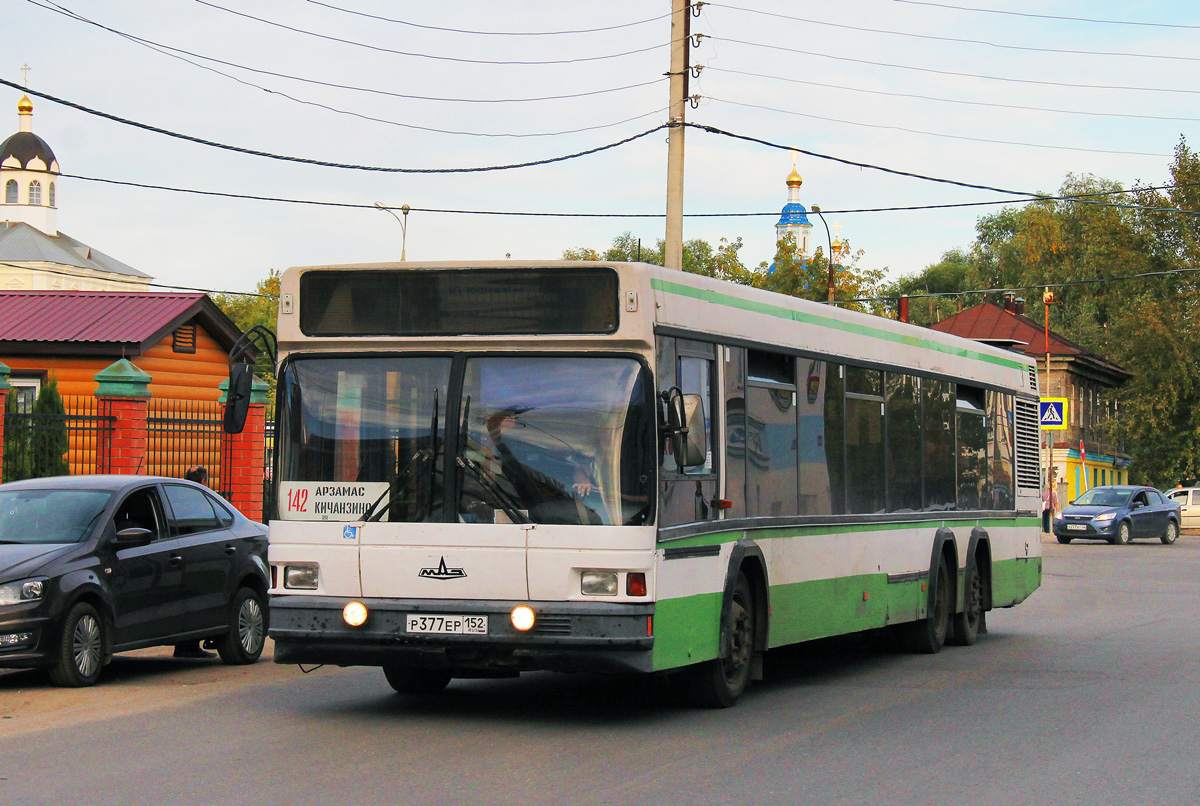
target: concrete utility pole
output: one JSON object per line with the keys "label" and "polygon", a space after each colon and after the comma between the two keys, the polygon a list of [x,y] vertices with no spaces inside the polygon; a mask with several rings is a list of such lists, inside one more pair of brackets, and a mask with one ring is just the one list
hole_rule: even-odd
{"label": "concrete utility pole", "polygon": [[670,84],[670,127],[668,139],[667,197],[664,265],[669,269],[682,270],[683,256],[683,233],[684,125],[689,73],[688,58],[690,35],[690,9],[688,0],[672,0]]}

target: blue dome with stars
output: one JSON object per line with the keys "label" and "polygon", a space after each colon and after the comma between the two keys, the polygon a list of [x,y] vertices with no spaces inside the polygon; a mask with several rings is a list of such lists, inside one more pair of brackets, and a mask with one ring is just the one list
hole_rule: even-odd
{"label": "blue dome with stars", "polygon": [[788,226],[811,226],[807,215],[807,211],[803,204],[793,202],[785,205],[781,212],[781,217],[775,227]]}

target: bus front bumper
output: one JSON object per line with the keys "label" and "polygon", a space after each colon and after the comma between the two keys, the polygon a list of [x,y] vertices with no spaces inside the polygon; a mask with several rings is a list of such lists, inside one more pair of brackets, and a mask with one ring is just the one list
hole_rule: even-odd
{"label": "bus front bumper", "polygon": [[[461,676],[511,673],[539,670],[608,672],[650,671],[653,645],[652,624],[654,605],[598,602],[550,602],[460,601],[279,595],[271,597],[269,634],[275,643],[275,663],[381,666],[394,664],[414,668],[449,669]],[[487,616],[487,633],[474,635],[412,632],[408,628],[409,616],[465,616]],[[343,620],[342,609],[349,601],[359,601],[367,608],[368,618],[362,626],[352,627]],[[513,608],[523,605],[534,610],[534,627],[522,633],[509,620]]]}

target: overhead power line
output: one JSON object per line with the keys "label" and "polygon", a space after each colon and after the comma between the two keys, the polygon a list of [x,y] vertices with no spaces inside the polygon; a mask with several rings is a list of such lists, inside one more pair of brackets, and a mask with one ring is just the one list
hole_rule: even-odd
{"label": "overhead power line", "polygon": [[554,36],[586,34],[624,29],[662,20],[671,17],[670,12],[654,17],[642,20],[597,28],[554,31],[507,31],[458,29],[420,24],[409,21],[385,17],[345,8],[314,0],[306,0],[310,3],[340,12],[379,21],[421,29],[452,33],[485,36],[518,37],[533,36]]}
{"label": "overhead power line", "polygon": [[31,94],[37,97],[116,122],[203,145],[249,155],[316,166],[378,172],[424,174],[470,173],[514,169],[555,163],[578,158],[618,147],[676,125],[680,125],[772,148],[799,153],[849,166],[874,170],[894,175],[926,181],[1032,199],[1045,198],[1045,194],[1000,188],[994,186],[936,177],[833,156],[792,145],[785,145],[746,135],[741,135],[712,126],[687,122],[680,124],[663,124],[625,139],[571,154],[522,163],[480,167],[436,168],[403,168],[334,163],[314,159],[274,154],[216,142],[155,127],[103,112],[0,78],[0,84]]}
{"label": "overhead power line", "polygon": [[871,33],[890,36],[951,43],[977,45],[1000,49],[1071,55],[1101,56],[1184,61],[1200,61],[1200,57],[1124,52],[1092,51],[1015,45],[972,39],[896,31],[837,23],[735,6],[722,3],[705,2],[704,6],[719,8],[828,27],[864,33]]}
{"label": "overhead power line", "polygon": [[982,101],[944,98],[919,94],[877,90],[826,83],[788,77],[729,69],[713,66],[704,66],[704,72],[719,72],[751,77],[852,92],[899,98],[907,98],[944,103],[1069,115],[1131,119],[1188,122],[1200,122],[1200,118],[1135,114],[1124,112],[1100,112],[1006,104]]}
{"label": "overhead power line", "polygon": [[[352,209],[377,209],[398,210],[402,209],[371,203],[337,202],[319,200],[289,198],[183,188],[63,173],[62,177],[84,181],[186,194],[243,200]],[[543,211],[481,210],[410,207],[409,213],[420,213],[528,217],[615,219],[644,218],[663,218],[666,213],[611,213]],[[924,210],[1003,205],[1016,203],[1011,199],[985,201],[865,208],[829,209],[822,212],[829,214],[843,214],[920,211]],[[1040,195],[1030,201],[1081,201],[1092,198],[1197,186],[1199,182],[1177,185],[1166,185],[1074,195]],[[757,212],[684,213],[685,217],[698,218],[777,217],[779,210]],[[1098,205],[1141,211],[1200,215],[1200,211],[1112,203],[1092,202]]]}
{"label": "overhead power line", "polygon": [[500,60],[472,59],[398,50],[336,37],[295,27],[224,7],[205,0],[195,0],[197,3],[240,17],[303,35],[378,52],[440,61],[484,65],[508,66],[512,65],[531,66],[544,66],[570,64],[609,60],[666,48],[670,46],[669,42],[617,53],[594,56],[584,56],[568,59],[546,60]]}
{"label": "overhead power line", "polygon": [[1032,285],[956,291],[919,293],[896,296],[871,297],[846,300],[837,300],[830,304],[837,305],[851,303],[894,302],[903,297],[909,299],[944,298],[1023,291],[1030,292],[1050,288],[1064,288],[1078,286],[1115,283],[1148,278],[1176,276],[1200,272],[1200,268],[1185,267],[1174,269],[1146,272],[1130,275],[1081,280],[1039,283]]}
{"label": "overhead power line", "polygon": [[225,291],[203,288],[134,280],[128,280],[106,277],[100,278],[43,267],[34,267],[0,260],[0,266],[61,276],[82,280],[95,280],[110,283],[117,283],[187,291],[195,291],[210,294],[232,295],[276,299],[277,296],[251,292]]}
{"label": "overhead power line", "polygon": [[1005,15],[1032,18],[1111,25],[1133,26],[1178,29],[1193,30],[1200,29],[1200,25],[1159,23],[1138,21],[1113,20],[1068,16],[1041,14],[994,9],[960,6],[942,3],[930,2],[926,0],[893,0],[896,2],[969,12]]}
{"label": "overhead power line", "polygon": [[403,99],[463,103],[519,103],[556,100],[585,97],[636,88],[662,82],[665,78],[661,77],[635,85],[556,96],[515,99],[457,99],[407,95],[381,90],[314,80],[271,71],[262,70],[157,43],[104,25],[83,17],[56,4],[45,5],[35,0],[26,0],[33,5],[97,27],[167,57],[175,59],[243,85],[304,105],[363,120],[418,131],[442,134],[491,138],[523,138],[559,136],[609,128],[662,112],[655,110],[614,122],[549,132],[482,132],[444,129],[388,119],[334,107],[328,104],[308,100],[254,83],[208,65],[192,61],[197,59],[253,73],[343,90],[368,93]]}
{"label": "overhead power line", "polygon": [[1004,77],[922,67],[863,59],[743,40],[712,36],[713,40],[763,49],[779,51],[860,64],[934,74],[1019,84],[1062,87],[1074,89],[1087,89],[1189,94],[1200,94],[1200,89],[1181,89],[1111,85],[1085,84]]}
{"label": "overhead power line", "polygon": [[565,161],[597,153],[621,146],[668,127],[666,123],[625,139],[575,153],[520,163],[475,167],[435,168],[409,168],[374,166],[332,162],[316,159],[282,155],[225,144],[134,121],[84,106],[1,78],[0,84],[19,90],[51,102],[60,104],[98,117],[178,139],[228,151],[283,161],[325,167],[374,172],[420,174],[478,173],[530,167]]}
{"label": "overhead power line", "polygon": [[886,124],[876,124],[830,117],[760,105],[743,103],[707,96],[710,100],[735,106],[758,109],[800,117],[861,127],[899,131],[912,134],[991,144],[1008,145],[1032,148],[1061,150],[1077,152],[1169,158],[1172,154],[1087,148],[1076,146],[1067,146],[1011,141],[949,134]]}

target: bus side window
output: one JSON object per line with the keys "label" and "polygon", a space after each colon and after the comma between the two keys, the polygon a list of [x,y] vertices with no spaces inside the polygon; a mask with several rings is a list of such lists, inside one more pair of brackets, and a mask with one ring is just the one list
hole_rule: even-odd
{"label": "bus side window", "polygon": [[669,337],[658,337],[658,391],[663,392],[677,386],[683,394],[699,394],[704,402],[706,457],[704,465],[686,468],[681,474],[668,445],[663,445],[660,467],[660,525],[664,526],[708,520],[720,513],[711,508],[711,502],[717,495],[717,481],[713,445],[714,418],[719,410],[714,405],[716,345]]}

